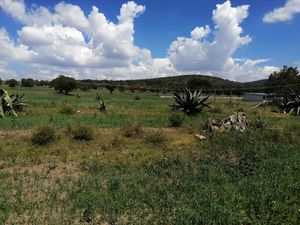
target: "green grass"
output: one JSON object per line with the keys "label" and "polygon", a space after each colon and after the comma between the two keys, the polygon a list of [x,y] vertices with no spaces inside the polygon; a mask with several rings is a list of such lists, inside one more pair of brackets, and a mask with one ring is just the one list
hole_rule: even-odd
{"label": "green grass", "polygon": [[[83,220],[91,220],[90,224],[253,224],[300,224],[300,118],[272,112],[270,107],[248,110],[252,105],[238,101],[230,103],[226,100],[218,100],[212,104],[219,106],[218,110],[185,118],[183,127],[175,129],[168,128],[171,100],[161,99],[158,95],[150,93],[138,93],[142,98],[138,101],[134,100],[135,93],[115,93],[111,95],[103,90],[97,91],[104,94],[108,107],[107,113],[101,113],[97,111],[96,91],[80,92],[81,98],[77,99],[73,96],[61,96],[46,88],[18,89],[18,92],[26,92],[29,105],[25,114],[17,118],[0,119],[0,224],[88,224]],[[242,106],[252,121],[259,115],[264,122],[262,128],[242,133],[225,133],[212,135],[203,132],[203,127],[207,119],[217,116],[223,117]],[[56,127],[57,139],[45,146],[38,146],[31,143],[32,128],[41,123],[50,121]],[[91,141],[75,141],[66,133],[66,129],[71,123],[93,125],[96,133]],[[125,137],[121,128],[126,122],[131,121],[133,117],[144,127],[140,135]],[[69,116],[60,114],[59,110],[64,102],[80,112]],[[197,132],[206,136],[207,140],[199,141],[192,135]],[[150,138],[148,134],[157,134]]]}

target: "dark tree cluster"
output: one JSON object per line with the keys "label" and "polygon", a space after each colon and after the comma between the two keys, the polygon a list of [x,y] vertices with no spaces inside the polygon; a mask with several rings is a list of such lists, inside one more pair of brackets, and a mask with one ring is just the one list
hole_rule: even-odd
{"label": "dark tree cluster", "polygon": [[10,87],[16,87],[18,85],[18,81],[15,79],[10,79],[6,81],[6,84]]}
{"label": "dark tree cluster", "polygon": [[77,82],[74,78],[68,77],[61,75],[60,76],[51,81],[52,86],[53,84],[54,89],[60,93],[69,94],[67,93],[71,92],[77,88]]}
{"label": "dark tree cluster", "polygon": [[34,80],[30,78],[26,79],[21,79],[21,86],[24,87],[30,87],[28,88],[34,87],[36,83],[35,80]]}
{"label": "dark tree cluster", "polygon": [[[275,72],[270,75],[267,82],[267,86],[271,87],[269,89],[270,91],[274,91],[281,92],[283,91],[282,87],[289,86],[291,87],[289,88],[295,89],[299,88],[300,84],[300,76],[299,71],[297,67],[293,67],[283,66],[283,68],[278,72],[275,71]],[[299,85],[298,87],[296,86]]]}

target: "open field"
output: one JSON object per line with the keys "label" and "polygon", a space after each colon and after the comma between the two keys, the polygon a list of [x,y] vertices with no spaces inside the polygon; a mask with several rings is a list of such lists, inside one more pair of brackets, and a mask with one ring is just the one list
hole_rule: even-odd
{"label": "open field", "polygon": [[[49,88],[37,87],[31,89],[17,88],[7,90],[11,93],[26,93],[28,107],[17,118],[9,117],[0,119],[0,224],[196,224],[300,224],[300,119],[295,116],[275,112],[271,107],[260,107],[249,111],[253,104],[243,102],[238,99],[231,100],[218,98],[210,104],[216,108],[212,112],[206,111],[196,116],[186,117],[183,126],[178,128],[169,128],[170,105],[173,99],[161,98],[159,94],[149,93],[115,92],[111,95],[105,90],[92,90],[88,92],[74,91],[73,96],[59,95]],[[243,110],[254,124],[258,117],[262,118],[263,124],[243,133],[208,134],[202,130],[207,119],[215,117],[225,118],[230,112]],[[31,144],[32,132],[40,123],[49,123],[55,126],[58,139],[44,147]],[[92,125],[95,129],[95,138],[90,141],[74,141],[66,132],[68,125],[77,123]],[[139,123],[142,128],[135,136],[125,137],[122,128],[133,121]],[[102,93],[107,106],[107,112],[98,112],[95,93]],[[77,111],[74,115],[62,115],[59,110],[67,104]],[[195,132],[206,136],[207,140],[199,141],[194,136]],[[141,96],[141,100],[135,100],[136,95]],[[75,98],[78,93],[81,98]]]}

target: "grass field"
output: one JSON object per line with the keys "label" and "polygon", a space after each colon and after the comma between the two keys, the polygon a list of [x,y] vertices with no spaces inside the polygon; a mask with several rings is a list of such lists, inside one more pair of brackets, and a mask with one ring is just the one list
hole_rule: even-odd
{"label": "grass field", "polygon": [[[249,110],[252,105],[238,100],[218,99],[211,104],[216,108],[211,112],[206,111],[196,116],[186,117],[183,126],[179,128],[169,128],[170,105],[173,99],[161,98],[159,94],[147,93],[115,92],[111,94],[103,89],[86,92],[75,91],[73,96],[59,95],[49,88],[38,87],[31,89],[17,88],[7,90],[11,93],[26,93],[28,107],[17,118],[7,117],[0,120],[0,224],[171,224],[300,224],[300,119],[292,115],[280,114],[268,106]],[[217,117],[225,118],[231,111],[244,110],[253,123],[259,116],[264,121],[262,125],[243,133],[223,133],[213,135],[204,132],[203,127],[208,118]],[[49,123],[56,127],[57,138],[54,142],[44,146],[33,145],[31,141],[32,132],[40,123]],[[95,138],[90,141],[74,141],[66,132],[68,125],[77,123],[92,125],[95,130]],[[131,137],[125,137],[122,128],[133,122],[141,124],[141,132]],[[107,107],[107,113],[99,112],[95,96],[97,92],[103,94]],[[73,116],[62,115],[59,110],[65,105],[69,105],[77,111]],[[205,135],[208,140],[200,141],[193,137],[195,133]],[[136,95],[141,96],[141,100],[135,100]],[[81,98],[75,98],[78,93]]]}

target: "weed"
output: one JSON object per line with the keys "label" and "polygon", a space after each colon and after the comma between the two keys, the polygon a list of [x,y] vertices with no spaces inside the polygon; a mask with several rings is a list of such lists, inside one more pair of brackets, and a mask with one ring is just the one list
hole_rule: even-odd
{"label": "weed", "polygon": [[175,111],[171,113],[169,117],[170,126],[173,127],[180,127],[182,124],[185,118],[185,115],[181,112]]}
{"label": "weed", "polygon": [[63,106],[60,110],[60,113],[64,115],[71,115],[75,114],[75,110],[71,107],[73,106],[67,105]]}
{"label": "weed", "polygon": [[81,140],[88,141],[93,139],[94,137],[94,128],[88,125],[77,124],[75,125],[71,125],[67,128],[67,132],[73,139],[77,140]]}
{"label": "weed", "polygon": [[158,145],[158,146],[162,145],[166,143],[168,139],[166,135],[162,130],[157,130],[159,131],[148,131],[145,138],[147,142],[148,142],[154,145]]}
{"label": "weed", "polygon": [[257,116],[252,122],[251,120],[251,124],[254,129],[265,129],[267,126],[266,122],[261,119],[261,117]]}
{"label": "weed", "polygon": [[211,108],[210,112],[213,113],[219,114],[223,113],[223,109],[219,106],[215,106]]}
{"label": "weed", "polygon": [[142,132],[142,128],[141,126],[137,121],[131,120],[126,123],[125,123],[121,129],[122,134],[127,138],[133,137],[137,137],[141,135],[143,131]]}

